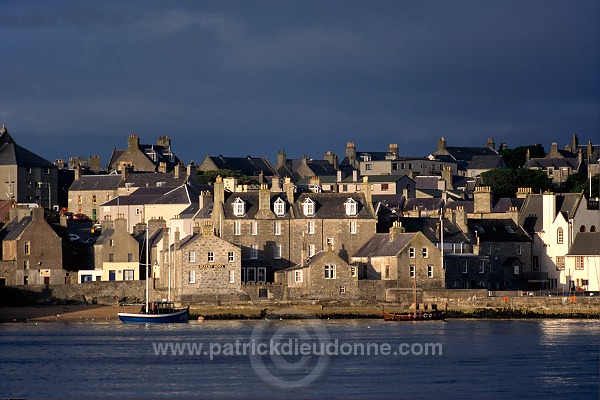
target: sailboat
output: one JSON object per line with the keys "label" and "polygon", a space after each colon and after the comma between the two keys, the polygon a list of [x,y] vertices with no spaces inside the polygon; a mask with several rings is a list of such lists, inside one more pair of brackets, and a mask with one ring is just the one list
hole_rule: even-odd
{"label": "sailboat", "polygon": [[[148,225],[146,225],[146,261],[145,265],[146,271],[146,295],[145,304],[142,308],[139,313],[131,313],[119,312],[118,316],[121,322],[126,323],[187,323],[189,318],[189,306],[182,309],[175,308],[174,303],[168,299],[168,301],[149,301],[149,283],[150,279],[149,260],[149,234]],[[169,278],[169,297],[170,295],[170,285],[171,283]]]}
{"label": "sailboat", "polygon": [[[417,274],[416,267],[415,265],[413,280],[414,303],[415,308],[413,313],[387,313],[382,305],[382,313],[385,321],[414,321],[437,320],[446,320],[447,308],[448,304],[446,302],[445,310],[443,311],[438,310],[436,304],[432,305],[431,310],[418,311],[417,290],[417,282],[416,278]],[[444,263],[443,256],[444,252],[443,231],[443,213],[440,209],[441,237],[441,252],[442,256],[441,259],[442,267]]]}

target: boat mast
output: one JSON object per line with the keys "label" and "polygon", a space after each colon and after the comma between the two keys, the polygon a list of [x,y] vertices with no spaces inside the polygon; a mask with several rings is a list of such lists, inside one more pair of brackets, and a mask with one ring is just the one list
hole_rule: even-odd
{"label": "boat mast", "polygon": [[168,300],[170,303],[171,299],[171,239],[170,241],[171,237],[170,227],[167,228],[168,238]]}
{"label": "boat mast", "polygon": [[413,285],[414,291],[414,306],[415,304],[414,312],[414,316],[416,319],[417,313],[417,288],[416,281],[417,283],[416,277],[417,275],[416,270],[417,272],[416,265],[415,264],[414,277],[414,281]]}
{"label": "boat mast", "polygon": [[146,255],[145,259],[146,275],[146,299],[145,303],[146,303],[145,309],[147,314],[149,311],[149,267],[148,269],[149,263],[149,243],[148,224],[146,224]]}
{"label": "boat mast", "polygon": [[444,231],[443,212],[443,208],[441,208],[440,211],[440,225],[441,251],[441,270],[444,275],[445,275],[444,262]]}

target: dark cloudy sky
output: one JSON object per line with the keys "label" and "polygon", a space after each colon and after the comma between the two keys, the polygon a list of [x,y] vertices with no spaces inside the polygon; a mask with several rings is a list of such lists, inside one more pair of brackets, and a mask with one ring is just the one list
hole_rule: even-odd
{"label": "dark cloudy sky", "polygon": [[139,133],[142,143],[155,143],[159,135],[171,135],[174,152],[186,162],[199,162],[207,155],[266,156],[274,163],[278,149],[285,149],[289,157],[310,156],[321,159],[327,149],[343,157],[345,141],[353,140],[359,150],[385,151],[389,143],[398,143],[402,156],[423,156],[435,150],[438,137],[445,136],[449,146],[484,145],[489,136],[512,147],[541,142],[548,151],[552,140],[564,147],[575,132],[582,142],[599,142],[599,9],[598,0],[482,0],[460,1],[383,0],[171,1],[14,1],[0,1],[0,118],[18,143],[52,161],[77,155],[100,154],[105,165],[113,148],[125,148],[129,133]]}

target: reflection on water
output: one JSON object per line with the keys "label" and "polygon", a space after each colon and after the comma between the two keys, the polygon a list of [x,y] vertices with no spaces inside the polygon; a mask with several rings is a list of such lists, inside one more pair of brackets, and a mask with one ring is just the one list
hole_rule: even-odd
{"label": "reflection on water", "polygon": [[[599,321],[567,320],[458,320],[397,323],[378,320],[322,320],[264,321],[209,321],[184,325],[105,324],[1,324],[0,329],[2,383],[0,387],[0,397],[214,397],[373,398],[540,398],[598,398]],[[332,354],[270,354],[264,355],[236,352],[246,346],[270,343],[274,338],[285,344],[331,343]],[[159,355],[154,350],[157,343],[176,345],[193,344],[205,346],[197,353]],[[442,355],[401,354],[400,349],[418,350],[428,343],[441,345]],[[368,343],[373,344],[378,354],[363,355],[343,352]],[[390,354],[380,352],[389,347]]]}

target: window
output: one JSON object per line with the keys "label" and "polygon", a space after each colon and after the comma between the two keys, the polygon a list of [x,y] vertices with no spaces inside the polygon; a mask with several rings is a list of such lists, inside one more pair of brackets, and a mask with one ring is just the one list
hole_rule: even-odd
{"label": "window", "polygon": [[98,196],[94,195],[92,197],[92,202],[93,204],[97,204],[97,197]]}
{"label": "window", "polygon": [[365,164],[365,170],[369,171],[372,170],[372,164]]}
{"label": "window", "polygon": [[235,271],[233,270],[229,270],[228,273],[229,283],[235,283]]}
{"label": "window", "polygon": [[562,244],[563,242],[563,230],[562,228],[558,228],[557,231],[557,242],[558,244]]}
{"label": "window", "polygon": [[257,281],[260,282],[265,282],[266,280],[266,268],[264,267],[261,267],[257,268]]}
{"label": "window", "polygon": [[488,254],[491,255],[493,251],[493,245],[490,244],[488,248]]}
{"label": "window", "polygon": [[294,281],[297,282],[303,282],[303,271],[301,270],[296,270],[294,274]]}
{"label": "window", "polygon": [[128,281],[133,281],[134,279],[134,270],[124,270],[123,273],[123,280]]}
{"label": "window", "polygon": [[228,261],[229,263],[233,263],[234,261],[234,252],[228,252]]}
{"label": "window", "polygon": [[556,269],[559,270],[564,270],[565,268],[565,257],[563,256],[557,256],[556,259]]}
{"label": "window", "polygon": [[351,277],[356,277],[357,275],[357,268],[355,267],[351,267],[350,269],[350,273]]}
{"label": "window", "polygon": [[195,262],[196,262],[196,253],[194,251],[190,251],[189,253],[188,251],[188,262],[192,263]]}
{"label": "window", "polygon": [[234,221],[234,226],[233,224],[234,230],[234,235],[241,235],[241,221]]}
{"label": "window", "polygon": [[346,215],[351,216],[356,216],[357,214],[357,203],[354,199],[350,198],[349,197],[345,203],[344,203]]}
{"label": "window", "polygon": [[425,247],[423,247],[422,250],[422,257],[424,258],[428,258],[428,249]]}
{"label": "window", "polygon": [[428,265],[427,268],[428,278],[433,278],[433,265]]}
{"label": "window", "polygon": [[519,275],[520,273],[520,266],[518,265],[514,265],[513,267],[513,271],[514,275]]}
{"label": "window", "polygon": [[281,222],[279,221],[274,221],[273,229],[274,233],[274,235],[281,235]]}
{"label": "window", "polygon": [[481,260],[479,262],[479,274],[484,274],[485,272],[485,261]]}
{"label": "window", "polygon": [[238,197],[233,203],[233,212],[235,216],[244,216],[245,214],[245,202]]}
{"label": "window", "polygon": [[132,253],[128,253],[127,257],[128,261],[129,262],[133,262],[133,255]]}
{"label": "window", "polygon": [[250,235],[257,235],[258,233],[258,225],[256,221],[251,221],[250,224]]}
{"label": "window", "polygon": [[462,272],[463,274],[467,274],[468,272],[468,265],[467,261],[462,261]]}
{"label": "window", "polygon": [[32,168],[31,167],[27,167],[26,170],[27,173],[32,173]]}
{"label": "window", "polygon": [[137,208],[135,210],[135,215],[140,215],[140,210],[141,209]]}
{"label": "window", "polygon": [[335,279],[336,277],[335,265],[325,265],[324,268],[324,279]]}
{"label": "window", "polygon": [[575,270],[584,270],[584,257],[576,257],[575,264]]}
{"label": "window", "polygon": [[390,276],[390,267],[389,265],[385,265],[385,269],[384,278],[389,278]]}
{"label": "window", "polygon": [[410,272],[410,278],[415,278],[416,266],[414,265],[410,265],[409,274]]}
{"label": "window", "polygon": [[580,232],[585,232],[586,230],[586,229],[585,225],[581,225],[580,228]]}
{"label": "window", "polygon": [[114,247],[114,240],[112,239],[109,240],[109,245],[110,247]]}
{"label": "window", "polygon": [[188,272],[188,284],[192,284],[196,283],[196,272],[195,270],[191,270],[189,271]]}
{"label": "window", "polygon": [[24,269],[29,269],[30,264],[29,260],[24,260],[23,265]]}
{"label": "window", "polygon": [[334,247],[334,239],[332,237],[328,237],[326,240],[326,242],[327,246],[331,246],[332,251]]}
{"label": "window", "polygon": [[282,245],[280,244],[275,244],[273,248],[273,255],[274,259],[281,259],[282,249]]}
{"label": "window", "polygon": [[381,191],[388,191],[389,189],[389,184],[385,183],[386,184],[381,184]]}
{"label": "window", "polygon": [[392,163],[392,170],[398,170],[398,163]]}
{"label": "window", "polygon": [[410,247],[412,248],[409,248],[409,255],[411,259],[417,258],[416,257],[416,249],[414,247]]}
{"label": "window", "polygon": [[522,245],[519,244],[517,247],[517,251],[518,255],[522,255]]}
{"label": "window", "polygon": [[340,286],[339,291],[340,294],[342,294],[346,293],[346,287],[344,286]]}
{"label": "window", "polygon": [[114,262],[114,254],[112,253],[109,254],[109,259],[108,261],[110,262]]}
{"label": "window", "polygon": [[349,230],[350,230],[350,234],[356,234],[357,232],[357,225],[356,221],[350,221]]}
{"label": "window", "polygon": [[207,262],[211,263],[214,262],[214,252],[208,252],[207,255]]}
{"label": "window", "polygon": [[315,225],[314,221],[308,221],[307,228],[308,235],[309,234],[314,234],[315,232]]}
{"label": "window", "polygon": [[275,201],[274,206],[274,211],[275,215],[280,216],[286,215],[285,214],[285,202],[280,198],[279,198]]}
{"label": "window", "polygon": [[315,250],[315,245],[313,244],[309,244],[308,247],[308,257],[312,257],[314,256],[316,251]]}
{"label": "window", "polygon": [[256,244],[252,244],[250,247],[250,258],[253,259],[257,259],[258,257],[258,245]]}
{"label": "window", "polygon": [[78,195],[78,204],[82,204],[83,202],[82,195]]}
{"label": "window", "polygon": [[25,241],[24,244],[24,254],[26,255],[30,255],[31,250],[30,247],[30,241]]}
{"label": "window", "polygon": [[303,212],[305,216],[314,216],[315,212],[315,202],[309,198],[306,198],[303,203]]}

